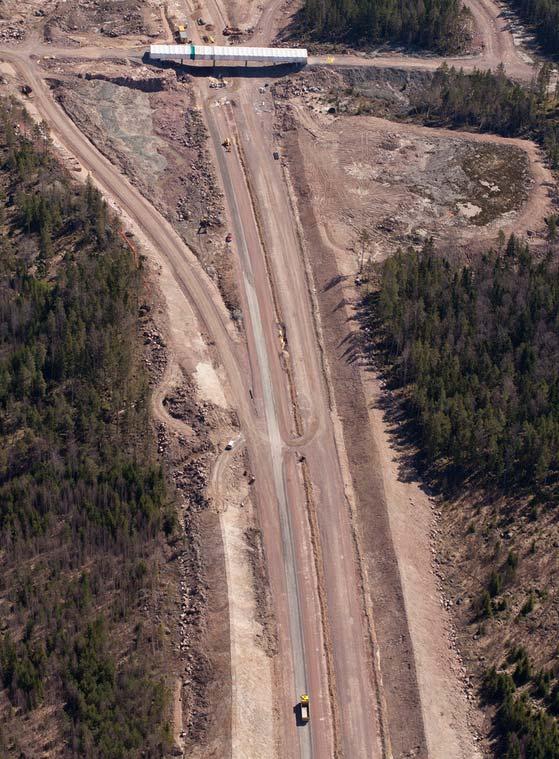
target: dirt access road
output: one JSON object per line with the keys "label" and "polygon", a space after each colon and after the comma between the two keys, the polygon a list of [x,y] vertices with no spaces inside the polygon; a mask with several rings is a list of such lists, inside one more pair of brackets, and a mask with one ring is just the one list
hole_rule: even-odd
{"label": "dirt access road", "polygon": [[362,66],[372,66],[382,68],[390,68],[436,70],[442,63],[469,71],[476,69],[496,69],[502,64],[505,68],[507,75],[518,81],[530,82],[534,76],[534,60],[515,40],[511,30],[510,21],[503,12],[503,8],[492,0],[467,0],[465,4],[469,7],[472,13],[477,32],[481,40],[482,49],[481,54],[442,58],[430,55],[412,56],[397,54],[381,54],[372,56],[360,55],[309,56],[309,65]]}
{"label": "dirt access road", "polygon": [[[271,348],[270,352],[261,331],[258,301],[254,284],[255,278],[248,270],[244,297],[250,305],[246,312],[255,340],[249,342],[249,357],[237,336],[215,287],[203,272],[193,255],[163,218],[86,139],[52,99],[45,83],[25,53],[9,50],[1,54],[18,72],[22,80],[30,84],[34,93],[33,108],[50,126],[55,140],[66,148],[89,171],[104,194],[139,227],[145,237],[167,262],[186,297],[195,307],[200,321],[213,340],[229,381],[233,405],[238,412],[258,485],[258,496],[268,562],[276,571],[270,572],[278,618],[284,683],[280,683],[282,726],[282,750],[289,757],[333,756],[334,752],[332,722],[324,664],[321,614],[315,589],[316,580],[310,528],[304,506],[306,495],[297,468],[295,449],[300,441],[291,432],[289,391],[286,400],[276,398],[274,386],[285,385],[285,376],[277,358],[277,332],[270,326]],[[297,729],[292,709],[299,693],[308,690],[313,693],[313,722],[316,726],[312,739],[309,729]],[[273,381],[269,355],[273,357],[275,378]],[[299,605],[300,596],[305,598],[304,608]],[[291,514],[288,504],[295,505]]]}

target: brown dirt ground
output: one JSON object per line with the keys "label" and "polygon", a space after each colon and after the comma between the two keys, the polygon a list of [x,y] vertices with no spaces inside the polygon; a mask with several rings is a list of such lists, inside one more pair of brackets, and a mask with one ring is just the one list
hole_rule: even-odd
{"label": "brown dirt ground", "polygon": [[[207,148],[207,134],[188,81],[170,81],[168,70],[157,74],[145,68],[75,62],[73,70],[76,76],[68,75],[69,67],[65,64],[60,75],[60,64],[47,62],[56,96],[70,116],[106,156],[116,163],[158,210],[164,214],[197,256],[207,272],[218,285],[226,305],[235,319],[241,318],[233,261],[229,247],[225,242],[227,231],[224,225],[222,199]],[[200,226],[204,218],[210,223],[207,227]],[[160,91],[153,91],[160,77]]]}
{"label": "brown dirt ground", "polygon": [[[295,94],[291,87],[275,86],[287,171],[295,188],[315,282],[338,407],[359,500],[360,526],[366,547],[370,589],[378,640],[388,640],[395,621],[390,599],[400,593],[412,634],[387,654],[381,647],[380,658],[392,735],[399,734],[396,701],[389,688],[414,673],[420,691],[429,757],[469,759],[486,751],[489,726],[476,708],[478,677],[485,662],[503,659],[513,639],[534,651],[534,666],[551,666],[556,652],[548,635],[558,598],[536,582],[539,571],[551,578],[557,569],[548,552],[557,543],[553,519],[539,531],[524,515],[521,526],[511,528],[504,504],[488,509],[481,525],[479,504],[454,503],[441,510],[403,463],[408,454],[399,450],[383,409],[387,394],[373,373],[359,368],[350,333],[357,334],[353,308],[358,296],[353,282],[358,263],[353,247],[357,231],[364,226],[372,230],[372,258],[382,259],[404,244],[420,244],[427,237],[469,252],[494,241],[499,230],[528,234],[534,243],[545,240],[543,217],[552,207],[553,179],[533,143],[419,127],[365,116],[339,117],[326,113],[331,105],[324,97],[325,82],[309,80]],[[497,615],[480,633],[475,611],[481,591],[491,572],[505,561],[510,545],[521,557],[513,589],[507,589],[507,619],[515,622],[505,636],[493,633],[505,624]],[[503,525],[499,549],[486,543],[494,521]],[[532,590],[536,599],[536,610],[525,619],[518,611]],[[391,561],[397,561],[401,586],[388,582]],[[476,524],[469,538],[464,540],[469,524]],[[402,665],[411,668],[404,676]]]}
{"label": "brown dirt ground", "polygon": [[[360,229],[367,228],[371,235],[370,258],[378,261],[406,245],[417,245],[432,237],[437,245],[471,249],[494,241],[499,230],[526,234],[534,240],[545,237],[543,217],[553,208],[549,190],[554,177],[544,164],[537,147],[530,141],[423,127],[414,124],[396,123],[370,116],[339,116],[328,114],[319,85],[307,86],[294,96],[292,88],[279,94],[284,98],[289,94],[289,105],[281,99],[279,124],[282,132],[296,126],[305,173],[313,190],[313,207],[320,218],[325,241],[347,259],[342,271],[349,274],[357,270],[355,256],[348,254]],[[330,161],[316,161],[321,155],[330,155]]]}
{"label": "brown dirt ground", "polygon": [[[181,729],[175,721],[176,745],[187,752],[202,746],[206,756],[224,756],[216,747],[226,751],[231,739],[231,681],[227,587],[223,580],[225,569],[224,547],[218,517],[209,507],[204,492],[216,449],[213,440],[226,434],[231,425],[229,412],[208,402],[195,382],[176,363],[173,332],[169,326],[167,300],[162,291],[166,280],[153,269],[151,279],[157,305],[145,315],[145,343],[153,346],[149,365],[154,377],[154,393],[153,398],[159,449],[178,494],[177,506],[182,535],[177,542],[174,555],[176,600],[172,618],[173,642],[175,662],[174,671],[180,682],[180,703],[175,695],[175,713],[180,707]],[[197,349],[190,351],[188,369],[203,355],[203,344],[197,331],[190,339]],[[183,335],[187,336],[196,325],[190,313],[182,322]],[[166,588],[160,591],[163,598],[170,590]]]}
{"label": "brown dirt ground", "polygon": [[43,31],[45,41],[55,42],[59,44],[94,44],[98,46],[132,45],[147,44],[155,38],[165,37],[165,29],[159,4],[147,2],[143,0],[95,0],[91,2],[84,0],[75,0],[71,5],[63,1],[54,3],[45,11]]}
{"label": "brown dirt ground", "polygon": [[[299,127],[284,133],[285,164],[294,186],[316,286],[338,410],[342,421],[358,502],[359,529],[362,535],[377,639],[381,642],[380,661],[394,755],[423,755],[420,725],[416,726],[417,743],[401,742],[415,734],[408,720],[419,689],[427,747],[430,757],[469,759],[480,754],[481,717],[472,704],[473,698],[450,619],[432,561],[431,531],[435,528],[435,507],[416,482],[403,482],[378,402],[381,388],[353,359],[350,334],[355,294],[352,277],[357,269],[355,254],[347,252],[358,229],[380,218],[373,232],[377,259],[385,256],[404,243],[418,243],[428,236],[470,244],[468,240],[495,237],[499,228],[528,222],[533,225],[548,202],[543,181],[547,171],[539,165],[533,170],[537,178],[527,199],[528,161],[534,155],[528,143],[509,146],[503,141],[397,125],[369,117],[334,118],[314,112],[291,98],[291,113]],[[484,197],[483,213],[493,217],[486,224],[474,226],[467,214],[461,213],[458,203],[469,204],[476,185],[483,181],[493,185],[496,165],[516,164],[517,184],[498,194],[501,206]],[[491,174],[468,175],[463,163],[483,156]],[[408,625],[394,614],[399,607],[405,610],[412,637],[400,634]],[[410,710],[401,709],[409,689]],[[332,158],[327,162],[318,159],[326,154]]]}

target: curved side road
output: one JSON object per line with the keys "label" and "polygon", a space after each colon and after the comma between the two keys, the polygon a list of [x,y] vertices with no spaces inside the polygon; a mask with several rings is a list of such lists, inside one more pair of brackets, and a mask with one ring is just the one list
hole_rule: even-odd
{"label": "curved side road", "polygon": [[[250,287],[250,276],[245,281],[247,297],[251,299],[250,322],[256,328],[257,358],[252,363],[262,374],[258,381],[262,389],[266,423],[255,417],[253,403],[249,398],[244,347],[237,339],[219,295],[193,255],[167,222],[149,203],[90,143],[52,99],[42,79],[23,54],[10,51],[0,51],[0,57],[10,62],[22,78],[32,86],[35,96],[34,105],[40,116],[48,122],[54,135],[91,173],[103,192],[124,210],[166,260],[185,295],[196,310],[199,318],[213,338],[227,375],[249,448],[254,471],[257,477],[258,495],[267,524],[267,535],[277,538],[268,541],[268,559],[273,566],[285,568],[284,580],[275,589],[280,618],[280,632],[290,644],[291,654],[283,664],[286,679],[293,678],[293,683],[287,690],[283,712],[290,712],[298,693],[307,691],[307,681],[299,599],[299,579],[296,572],[302,553],[298,545],[297,564],[294,555],[294,543],[286,501],[292,498],[293,480],[283,469],[282,437],[279,429],[264,336],[259,330],[258,303],[254,286]],[[294,717],[291,711],[289,724],[285,725],[283,750],[286,756],[308,759],[325,755],[312,752],[310,730],[296,729]],[[309,594],[307,617],[314,616],[314,624],[318,622],[313,594]],[[319,642],[316,650],[323,651]]]}

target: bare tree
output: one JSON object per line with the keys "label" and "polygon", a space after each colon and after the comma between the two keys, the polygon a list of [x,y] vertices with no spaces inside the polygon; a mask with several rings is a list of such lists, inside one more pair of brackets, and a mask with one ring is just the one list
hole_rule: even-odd
{"label": "bare tree", "polygon": [[359,230],[354,247],[357,255],[358,270],[358,274],[362,275],[366,257],[370,254],[372,242],[371,235],[367,227],[363,227]]}

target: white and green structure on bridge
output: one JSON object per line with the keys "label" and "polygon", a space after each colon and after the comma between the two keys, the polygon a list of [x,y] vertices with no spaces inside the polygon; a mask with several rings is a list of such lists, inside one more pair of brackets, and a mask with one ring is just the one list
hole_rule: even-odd
{"label": "white and green structure on bridge", "polygon": [[247,65],[251,63],[264,64],[284,64],[288,63],[306,65],[308,56],[307,49],[250,47],[233,46],[181,45],[155,44],[150,46],[150,58],[154,60],[168,60],[180,62],[186,65],[193,62],[218,63],[239,63]]}

